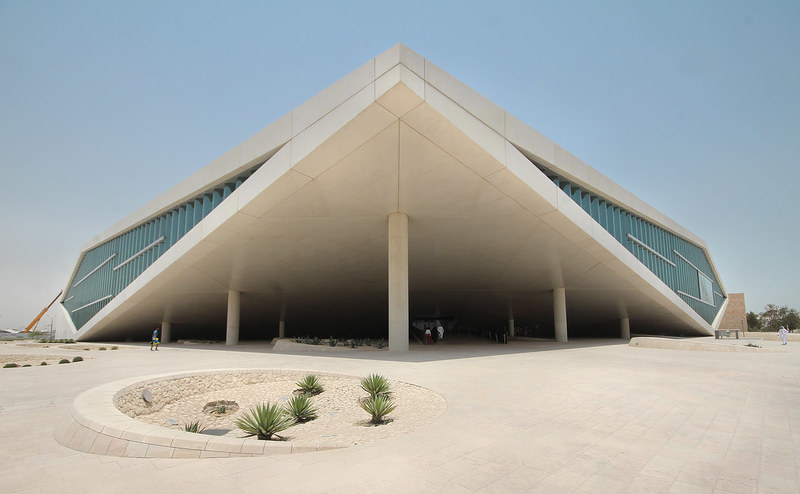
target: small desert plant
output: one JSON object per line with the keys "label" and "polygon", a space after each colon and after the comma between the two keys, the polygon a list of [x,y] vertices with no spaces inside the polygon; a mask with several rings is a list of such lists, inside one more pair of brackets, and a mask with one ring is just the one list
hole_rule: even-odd
{"label": "small desert plant", "polygon": [[381,339],[380,339],[376,341],[375,346],[376,348],[381,349],[385,347],[386,345],[386,344],[385,340]]}
{"label": "small desert plant", "polygon": [[304,343],[304,338],[300,337],[297,337],[293,340],[297,343]]}
{"label": "small desert plant", "polygon": [[310,343],[310,344],[315,345],[320,345],[321,343],[321,342],[320,338],[315,336],[316,337],[311,338]]}
{"label": "small desert plant", "polygon": [[31,364],[25,364],[23,365],[21,366],[23,367],[31,367]]}
{"label": "small desert plant", "polygon": [[283,409],[279,407],[277,403],[273,404],[268,402],[265,404],[258,404],[240,417],[235,420],[235,425],[249,435],[253,435],[262,440],[270,440],[275,435],[293,425],[295,421],[292,417],[288,416]]}
{"label": "small desert plant", "polygon": [[392,412],[397,407],[391,397],[383,394],[379,394],[358,401],[361,408],[371,415],[371,423],[376,424],[380,424],[384,422],[384,416]]}
{"label": "small desert plant", "polygon": [[19,365],[15,363],[7,363],[2,367],[5,368],[14,368],[19,367]]}
{"label": "small desert plant", "polygon": [[118,350],[118,346],[113,346],[109,349],[114,350]]}
{"label": "small desert plant", "polygon": [[201,425],[199,421],[194,421],[196,422],[187,423],[184,427],[184,431],[194,433],[201,433],[205,430],[205,426]]}
{"label": "small desert plant", "polygon": [[348,343],[351,348],[357,348],[358,346],[358,341],[355,339],[350,339],[352,340],[348,340]]}
{"label": "small desert plant", "polygon": [[44,366],[48,365],[46,361],[42,361],[40,364],[40,366]]}
{"label": "small desert plant", "polygon": [[376,374],[371,374],[361,380],[361,388],[369,394],[371,398],[381,395],[390,396],[392,393],[389,382],[384,376]]}
{"label": "small desert plant", "polygon": [[213,412],[213,413],[220,414],[225,414],[227,411],[227,405],[223,404],[218,404],[220,405],[217,405]]}
{"label": "small desert plant", "polygon": [[336,339],[335,339],[331,337],[331,338],[328,339],[328,345],[331,347],[335,347],[337,343]]}
{"label": "small desert plant", "polygon": [[753,343],[748,343],[744,346],[756,348],[762,348],[758,345]]}
{"label": "small desert plant", "polygon": [[105,347],[99,347],[98,350],[100,351],[104,351],[108,349]]}
{"label": "small desert plant", "polygon": [[70,360],[66,359],[61,359],[59,362],[59,364],[66,364],[70,363]]}
{"label": "small desert plant", "polygon": [[85,360],[82,357],[78,356],[77,356],[72,359],[72,362],[79,362]]}
{"label": "small desert plant", "polygon": [[89,351],[92,349],[88,348],[83,348],[84,351]]}
{"label": "small desert plant", "polygon": [[297,422],[301,423],[309,421],[317,418],[317,408],[312,404],[310,396],[307,394],[301,394],[292,397],[284,406],[285,412]]}
{"label": "small desert plant", "polygon": [[301,380],[295,383],[301,391],[306,394],[315,395],[321,393],[324,389],[321,382],[317,376],[313,374],[308,374]]}

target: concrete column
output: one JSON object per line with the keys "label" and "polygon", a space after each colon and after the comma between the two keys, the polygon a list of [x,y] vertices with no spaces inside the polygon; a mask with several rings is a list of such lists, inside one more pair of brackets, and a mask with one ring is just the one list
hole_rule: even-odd
{"label": "concrete column", "polygon": [[620,324],[621,338],[626,339],[631,339],[630,330],[630,323],[628,317],[620,318]]}
{"label": "concrete column", "polygon": [[555,340],[558,342],[568,342],[567,324],[566,301],[565,288],[562,287],[553,289]]}
{"label": "concrete column", "polygon": [[239,341],[240,304],[240,297],[241,293],[233,290],[229,290],[228,293],[227,318],[226,331],[226,345],[237,345]]}
{"label": "concrete column", "polygon": [[160,343],[166,343],[170,342],[171,334],[171,326],[170,322],[165,321],[161,323],[161,334]]}
{"label": "concrete column", "polygon": [[278,337],[281,338],[285,338],[285,323],[286,309],[286,305],[287,304],[283,303],[281,309],[279,324],[279,333]]}
{"label": "concrete column", "polygon": [[389,352],[404,351],[409,351],[409,306],[408,283],[408,216],[404,213],[391,213],[388,218],[388,286],[389,304],[388,308],[389,344]]}
{"label": "concrete column", "polygon": [[515,324],[513,310],[511,305],[509,302],[508,310],[508,314],[509,320],[508,324],[509,332],[509,337],[514,337],[515,335]]}

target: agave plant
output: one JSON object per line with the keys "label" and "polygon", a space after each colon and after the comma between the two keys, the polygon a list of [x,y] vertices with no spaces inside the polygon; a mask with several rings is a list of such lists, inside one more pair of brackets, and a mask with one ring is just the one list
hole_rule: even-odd
{"label": "agave plant", "polygon": [[201,433],[205,430],[205,426],[201,425],[199,421],[194,421],[196,422],[192,422],[185,424],[184,429],[187,432],[197,433]]}
{"label": "agave plant", "polygon": [[389,382],[384,376],[376,374],[371,374],[361,380],[361,388],[373,398],[379,395],[390,396],[392,393]]}
{"label": "agave plant", "polygon": [[298,381],[296,384],[301,391],[306,394],[315,395],[321,393],[324,389],[318,377],[314,374],[310,374],[305,376],[302,380]]}
{"label": "agave plant", "polygon": [[262,440],[269,440],[276,434],[295,424],[295,419],[285,414],[283,409],[279,407],[277,403],[272,404],[268,402],[265,404],[259,404],[254,407],[235,420],[235,425],[249,435],[253,435]]}
{"label": "agave plant", "polygon": [[384,394],[377,394],[377,395],[366,398],[359,401],[361,408],[371,415],[371,423],[376,424],[380,424],[384,422],[384,416],[395,410],[396,406],[392,398]]}
{"label": "agave plant", "polygon": [[317,408],[312,403],[308,394],[301,394],[292,397],[285,405],[284,408],[285,412],[296,421],[300,423],[309,421],[317,418]]}

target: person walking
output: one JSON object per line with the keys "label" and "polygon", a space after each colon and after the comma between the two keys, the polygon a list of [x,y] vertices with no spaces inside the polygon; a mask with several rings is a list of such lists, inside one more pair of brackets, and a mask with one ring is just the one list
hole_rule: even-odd
{"label": "person walking", "polygon": [[154,346],[156,351],[158,351],[159,340],[158,331],[159,327],[156,327],[153,332],[151,339],[151,346],[150,350],[153,352]]}
{"label": "person walking", "polygon": [[430,328],[425,329],[426,344],[429,345],[431,344],[431,333],[432,335]]}
{"label": "person walking", "polygon": [[439,341],[443,341],[444,335],[444,329],[442,324],[440,322],[437,327],[438,339]]}
{"label": "person walking", "polygon": [[787,338],[788,330],[783,326],[781,326],[778,332],[780,336],[782,342],[782,346],[787,344]]}

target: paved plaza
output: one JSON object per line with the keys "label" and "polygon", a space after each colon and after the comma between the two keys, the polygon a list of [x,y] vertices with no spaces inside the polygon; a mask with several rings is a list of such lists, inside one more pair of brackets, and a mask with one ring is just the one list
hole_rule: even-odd
{"label": "paved plaza", "polygon": [[[264,342],[225,348],[221,345],[163,345],[158,353],[149,351],[149,345],[122,345],[118,351],[81,351],[85,344],[76,344],[74,350],[27,348],[11,344],[0,345],[0,353],[82,355],[85,362],[0,370],[0,493],[254,492],[477,492],[606,493],[610,492],[739,493],[800,493],[800,342],[782,346],[778,341],[754,341],[763,348],[749,352],[690,351],[633,347],[622,340],[579,340],[564,344],[545,342],[516,342],[506,345],[467,342],[423,347],[413,344],[409,353],[362,352],[345,355],[279,354]],[[216,368],[304,369],[361,376],[374,372],[432,389],[447,399],[447,411],[438,419],[412,434],[338,450],[267,457],[180,459],[130,458],[95,455],[71,450],[54,441],[54,431],[80,393],[113,380],[163,373]],[[711,346],[737,343],[705,339]]]}

